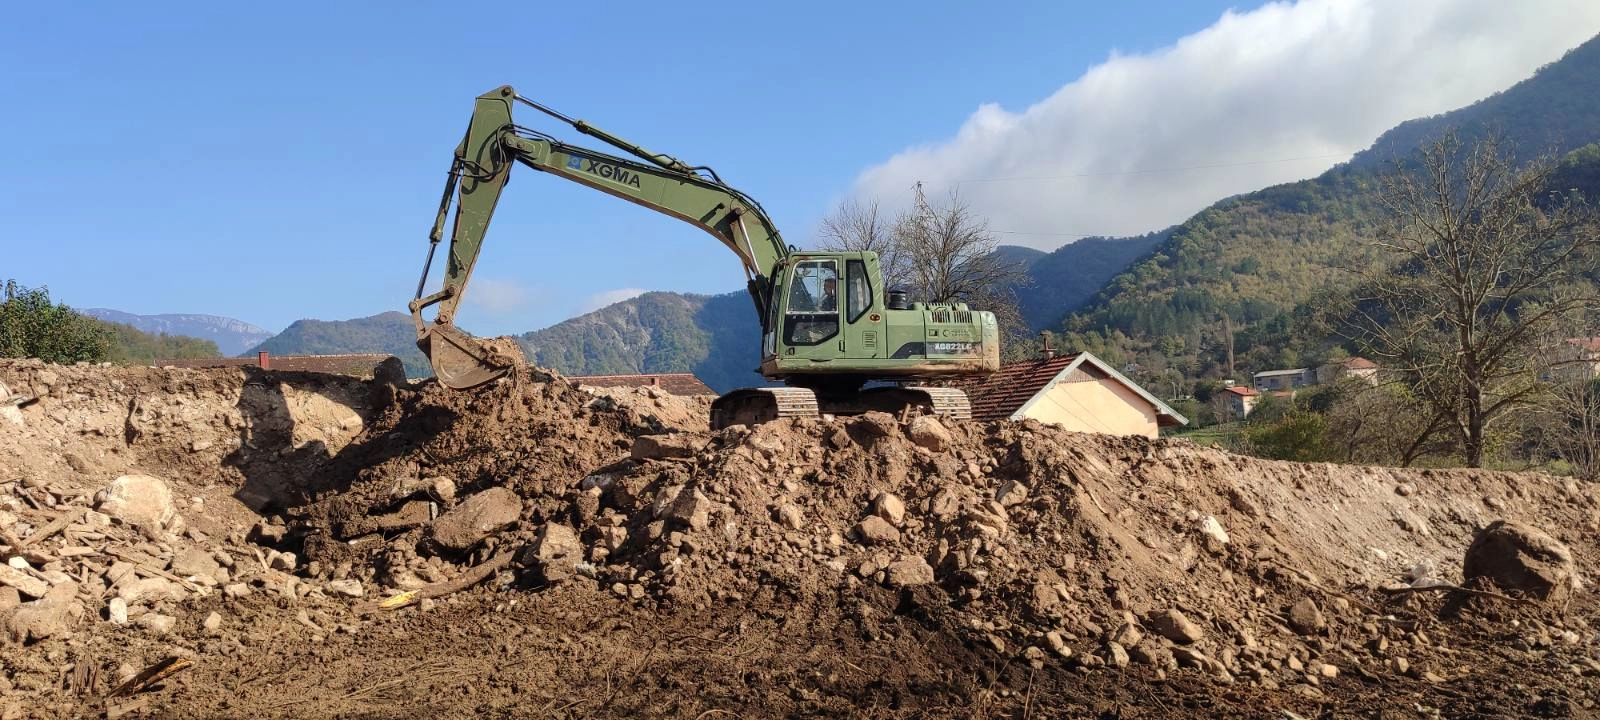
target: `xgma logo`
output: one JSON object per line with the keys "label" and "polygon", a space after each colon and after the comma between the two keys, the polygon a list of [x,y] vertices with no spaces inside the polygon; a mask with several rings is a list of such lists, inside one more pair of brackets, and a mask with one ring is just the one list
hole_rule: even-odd
{"label": "xgma logo", "polygon": [[613,182],[636,188],[641,187],[639,174],[618,166],[606,163],[589,160],[586,168],[583,161],[584,159],[577,156],[568,156],[567,167],[574,170],[585,170],[589,173]]}

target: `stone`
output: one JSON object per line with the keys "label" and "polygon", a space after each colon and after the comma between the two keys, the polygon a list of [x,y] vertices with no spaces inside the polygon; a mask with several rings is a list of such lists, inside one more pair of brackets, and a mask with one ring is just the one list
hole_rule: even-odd
{"label": "stone", "polygon": [[671,434],[644,435],[635,439],[629,455],[635,460],[670,458],[692,458],[705,446],[705,439],[689,433],[673,433]]}
{"label": "stone", "polygon": [[137,624],[157,635],[163,635],[172,631],[176,624],[176,617],[153,612],[147,612],[138,618]]}
{"label": "stone", "polygon": [[910,422],[907,433],[913,443],[934,452],[942,452],[952,444],[952,438],[949,432],[937,416],[929,415],[920,415]]}
{"label": "stone", "polygon": [[202,628],[206,633],[215,634],[220,630],[222,623],[222,618],[219,612],[212,611],[202,622]]}
{"label": "stone", "polygon": [[881,517],[874,515],[863,519],[855,528],[856,536],[864,543],[870,545],[880,545],[898,542],[901,538],[900,531]]}
{"label": "stone", "polygon": [[1395,493],[1403,497],[1407,497],[1415,494],[1417,490],[1416,486],[1414,484],[1407,482],[1402,482],[1395,487]]}
{"label": "stone", "polygon": [[433,496],[442,502],[449,503],[455,499],[457,488],[453,479],[446,477],[437,477],[429,480],[430,490]]}
{"label": "stone", "polygon": [[216,559],[211,553],[199,548],[189,548],[176,553],[169,566],[169,571],[178,576],[187,578],[199,576],[204,577],[212,577],[220,567]]}
{"label": "stone", "polygon": [[129,619],[127,602],[122,597],[113,597],[108,602],[107,612],[108,620],[114,624],[123,625],[127,624]]}
{"label": "stone", "polygon": [[250,594],[250,589],[248,585],[243,583],[233,583],[223,586],[223,594],[225,598],[232,600],[241,598]]}
{"label": "stone", "polygon": [[298,559],[295,553],[289,552],[278,552],[274,551],[268,555],[268,564],[271,569],[278,570],[284,572],[293,572],[296,568]]}
{"label": "stone", "polygon": [[252,531],[252,535],[259,541],[265,544],[276,544],[282,541],[287,531],[287,527],[270,523],[264,520],[257,522]]}
{"label": "stone", "polygon": [[[0,585],[14,588],[22,594],[31,598],[43,598],[49,590],[49,584],[24,572],[8,564],[0,566]],[[11,558],[16,561],[22,558]]]}
{"label": "stone", "polygon": [[662,514],[662,518],[688,527],[693,530],[704,529],[709,523],[710,513],[713,507],[711,501],[697,487],[686,492],[680,491]]}
{"label": "stone", "polygon": [[176,511],[170,489],[164,480],[150,475],[132,474],[118,477],[99,494],[98,511],[116,520],[132,526],[154,530],[159,530],[174,518]]}
{"label": "stone", "polygon": [[897,434],[899,424],[893,415],[883,412],[873,411],[858,416],[851,422],[850,427],[869,439],[885,438]]}
{"label": "stone", "polygon": [[1147,641],[1128,647],[1129,656],[1135,661],[1159,670],[1174,670],[1178,669],[1178,663],[1172,651],[1154,641]]}
{"label": "stone", "polygon": [[1318,674],[1325,678],[1332,679],[1337,677],[1339,673],[1338,667],[1334,665],[1326,663],[1323,663],[1317,668]]}
{"label": "stone", "polygon": [[1124,623],[1112,632],[1111,640],[1125,648],[1133,648],[1139,645],[1144,635],[1137,625],[1130,623]]}
{"label": "stone", "polygon": [[1153,613],[1147,616],[1145,625],[1157,634],[1179,645],[1187,645],[1198,641],[1204,637],[1203,629],[1190,620],[1180,611],[1176,609]]}
{"label": "stone", "polygon": [[996,500],[1003,507],[1012,507],[1025,501],[1029,492],[1028,485],[1016,480],[1010,480],[1000,487],[996,494]]}
{"label": "stone", "polygon": [[1287,615],[1288,624],[1294,631],[1302,635],[1308,635],[1321,632],[1326,624],[1323,614],[1315,602],[1310,598],[1303,598],[1289,608]]}
{"label": "stone", "polygon": [[1215,554],[1220,554],[1228,544],[1230,539],[1227,533],[1218,520],[1213,515],[1206,515],[1199,520],[1197,528],[1204,541],[1207,550]]}
{"label": "stone", "polygon": [[897,527],[903,524],[905,512],[905,506],[902,500],[892,493],[880,492],[873,501],[873,513],[893,525]]}
{"label": "stone", "polygon": [[923,557],[915,555],[907,555],[889,564],[887,571],[888,584],[894,587],[907,587],[932,584],[935,579],[933,568],[929,565]]}
{"label": "stone", "polygon": [[1493,523],[1479,533],[1465,552],[1462,574],[1466,580],[1483,577],[1502,589],[1516,591],[1531,597],[1555,603],[1565,602],[1579,585],[1579,576],[1569,548],[1538,528],[1522,523],[1502,520]]}
{"label": "stone", "polygon": [[[583,548],[576,533],[566,525],[558,523],[546,523],[541,529],[535,541],[534,548],[535,559],[546,561],[581,557]],[[614,530],[623,530],[625,535],[625,528],[610,528]]]}
{"label": "stone", "polygon": [[1122,645],[1114,641],[1108,641],[1105,645],[1105,650],[1106,660],[1108,664],[1118,668],[1125,668],[1129,665],[1130,659],[1127,651]]}
{"label": "stone", "polygon": [[78,584],[70,582],[51,587],[42,598],[32,602],[21,604],[12,610],[6,622],[7,633],[14,641],[23,643],[66,634],[75,615],[83,611],[77,602]]}
{"label": "stone", "polygon": [[493,487],[473,495],[449,510],[435,520],[432,526],[432,538],[440,545],[451,550],[460,551],[468,550],[495,532],[516,522],[520,516],[522,507],[521,499],[511,490],[501,487]]}
{"label": "stone", "polygon": [[1073,652],[1070,646],[1067,645],[1060,632],[1056,631],[1048,631],[1045,636],[1046,642],[1049,646],[1052,652],[1063,658],[1068,658],[1072,656]]}
{"label": "stone", "polygon": [[350,598],[359,598],[365,596],[365,590],[361,581],[354,579],[330,580],[325,587],[328,592]]}
{"label": "stone", "polygon": [[1402,675],[1408,674],[1411,668],[1407,658],[1398,656],[1393,658],[1389,661],[1390,668],[1396,673]]}
{"label": "stone", "polygon": [[804,527],[804,515],[801,509],[796,505],[792,503],[785,503],[779,507],[777,514],[780,524],[789,529],[794,530],[798,530]]}
{"label": "stone", "polygon": [[1060,602],[1060,595],[1052,585],[1044,582],[1035,582],[1031,589],[1031,597],[1034,609],[1038,613],[1047,613]]}
{"label": "stone", "polygon": [[142,578],[134,579],[130,578],[119,585],[117,596],[130,606],[140,604],[152,604],[168,600],[175,601],[182,601],[188,595],[180,585],[159,577]]}

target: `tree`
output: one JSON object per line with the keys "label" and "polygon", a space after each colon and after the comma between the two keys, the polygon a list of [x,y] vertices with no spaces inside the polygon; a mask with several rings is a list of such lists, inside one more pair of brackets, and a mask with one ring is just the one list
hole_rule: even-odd
{"label": "tree", "polygon": [[6,280],[4,288],[4,301],[0,305],[0,357],[15,358],[37,358],[60,364],[82,361],[100,361],[105,359],[111,343],[111,331],[94,319],[80,314],[63,304],[52,304],[46,288],[31,289],[20,285],[14,280]]}
{"label": "tree", "polygon": [[1385,262],[1355,270],[1361,281],[1340,310],[1341,333],[1404,380],[1457,438],[1467,466],[1481,467],[1491,425],[1507,413],[1530,402],[1538,390],[1541,367],[1547,356],[1534,346],[1549,329],[1595,306],[1595,288],[1582,274],[1592,266],[1598,244],[1593,211],[1578,193],[1549,189],[1553,161],[1539,157],[1517,170],[1509,153],[1492,137],[1466,148],[1453,133],[1423,148],[1419,158],[1383,179],[1381,201],[1389,217],[1372,246]]}
{"label": "tree", "polygon": [[1025,285],[1031,280],[1022,266],[995,253],[998,246],[985,221],[962,199],[953,193],[941,204],[928,201],[918,183],[912,208],[887,222],[875,201],[867,204],[849,200],[822,222],[821,244],[824,249],[877,252],[887,286],[907,289],[914,298],[931,303],[966,303],[972,308],[994,312],[1007,341],[1027,340],[1027,329],[1012,287]]}

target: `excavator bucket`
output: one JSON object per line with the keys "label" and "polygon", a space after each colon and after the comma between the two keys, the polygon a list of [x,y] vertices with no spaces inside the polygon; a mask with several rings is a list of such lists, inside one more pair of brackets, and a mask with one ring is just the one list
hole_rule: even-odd
{"label": "excavator bucket", "polygon": [[447,387],[459,390],[473,388],[499,378],[514,370],[525,362],[515,342],[508,338],[479,340],[448,324],[434,324],[423,332],[417,342],[418,347],[429,359],[438,380]]}

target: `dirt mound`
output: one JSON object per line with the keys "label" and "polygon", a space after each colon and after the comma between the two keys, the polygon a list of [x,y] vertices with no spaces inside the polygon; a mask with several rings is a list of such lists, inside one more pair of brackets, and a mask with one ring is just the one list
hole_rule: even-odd
{"label": "dirt mound", "polygon": [[[1502,519],[1537,526],[1568,548],[1578,578],[1594,578],[1600,507],[1593,487],[1543,475],[1308,465],[1252,460],[1179,442],[1082,435],[1030,422],[947,425],[932,417],[801,420],[707,432],[702,401],[636,391],[594,393],[534,369],[477,391],[299,373],[72,367],[0,362],[0,382],[40,399],[0,422],[0,521],[19,566],[0,578],[0,615],[16,638],[0,658],[0,715],[77,716],[92,708],[203,715],[317,716],[339,714],[834,715],[1187,717],[1379,712],[1395,705],[1459,716],[1497,707],[1514,716],[1592,716],[1599,666],[1593,597],[1580,588],[1560,607],[1462,577],[1462,556],[1478,530]],[[113,682],[170,655],[195,663],[160,690],[107,702],[98,698]],[[172,509],[124,506],[155,495],[124,476],[151,476],[170,490]]]}

